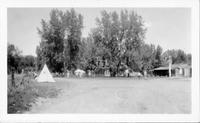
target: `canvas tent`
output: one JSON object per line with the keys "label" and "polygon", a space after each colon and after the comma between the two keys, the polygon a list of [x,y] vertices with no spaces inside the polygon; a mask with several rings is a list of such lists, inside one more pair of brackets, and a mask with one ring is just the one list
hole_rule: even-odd
{"label": "canvas tent", "polygon": [[75,75],[79,77],[82,77],[83,75],[84,73],[85,75],[85,71],[81,70],[82,69],[78,69],[76,70],[75,71]]}
{"label": "canvas tent", "polygon": [[45,64],[40,74],[36,79],[38,82],[56,82],[53,78],[51,74],[48,69],[47,65]]}

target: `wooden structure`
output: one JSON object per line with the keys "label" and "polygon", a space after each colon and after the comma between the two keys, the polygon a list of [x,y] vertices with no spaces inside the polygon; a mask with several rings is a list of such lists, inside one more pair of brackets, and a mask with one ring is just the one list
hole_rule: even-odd
{"label": "wooden structure", "polygon": [[[170,76],[183,77],[191,77],[192,75],[192,69],[190,65],[186,64],[172,64],[171,67],[167,66],[163,66],[158,68],[156,68],[152,70],[151,70],[153,74],[153,75],[158,76],[168,76],[172,75]],[[172,73],[169,73],[170,72]]]}

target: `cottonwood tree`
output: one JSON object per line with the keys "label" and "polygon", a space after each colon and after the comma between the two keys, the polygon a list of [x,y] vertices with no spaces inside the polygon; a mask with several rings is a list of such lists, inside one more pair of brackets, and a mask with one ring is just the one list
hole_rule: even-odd
{"label": "cottonwood tree", "polygon": [[50,69],[54,72],[62,72],[66,69],[70,69],[75,68],[77,67],[79,47],[81,38],[81,33],[83,17],[79,14],[76,13],[74,9],[68,10],[66,12],[60,11],[56,9],[53,9],[50,14],[50,20],[46,21],[42,19],[41,24],[42,26],[40,30],[38,27],[38,32],[41,38],[41,41],[39,46],[37,47],[36,52],[38,57],[37,58],[37,63],[39,67],[39,68],[43,65],[41,64],[47,63]]}
{"label": "cottonwood tree", "polygon": [[101,57],[107,59],[110,67],[112,77],[113,76],[115,76],[118,72],[119,68],[122,63],[125,63],[128,67],[133,68],[133,63],[138,64],[135,59],[134,55],[136,55],[135,51],[136,52],[138,52],[137,56],[141,55],[138,51],[144,39],[146,30],[144,27],[142,17],[138,15],[134,12],[133,11],[129,13],[125,10],[126,11],[121,11],[120,16],[117,12],[113,12],[107,13],[109,12],[103,11],[101,13],[101,18],[97,18],[97,28],[95,28],[92,34],[93,34],[93,38],[96,46],[99,47],[98,54]]}
{"label": "cottonwood tree", "polygon": [[80,14],[76,13],[74,9],[69,10],[71,11],[61,12],[60,15],[62,22],[62,24],[65,29],[65,35],[66,39],[64,43],[64,52],[65,68],[70,69],[75,69],[80,66],[78,61],[80,60],[79,54],[81,43],[81,39],[83,24],[83,16]]}
{"label": "cottonwood tree", "polygon": [[62,22],[59,17],[59,11],[55,9],[53,10],[52,10],[50,14],[50,18],[49,22],[48,22],[44,20],[41,21],[41,25],[42,25],[41,29],[38,28],[38,32],[41,38],[40,46],[38,47],[36,52],[38,56],[38,62],[41,62],[42,64],[46,63],[53,72],[61,72],[63,67],[63,55],[64,44],[63,46],[64,38],[64,30],[62,26]]}

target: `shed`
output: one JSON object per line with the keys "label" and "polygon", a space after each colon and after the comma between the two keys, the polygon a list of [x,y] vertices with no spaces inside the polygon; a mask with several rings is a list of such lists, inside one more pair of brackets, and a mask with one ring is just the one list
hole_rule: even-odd
{"label": "shed", "polygon": [[[185,64],[172,64],[171,69],[171,74],[172,76],[183,77],[191,77],[192,73],[192,70],[191,65]],[[154,75],[157,76],[169,76],[169,67],[167,66],[163,66],[161,67],[156,68],[152,70],[151,70]]]}

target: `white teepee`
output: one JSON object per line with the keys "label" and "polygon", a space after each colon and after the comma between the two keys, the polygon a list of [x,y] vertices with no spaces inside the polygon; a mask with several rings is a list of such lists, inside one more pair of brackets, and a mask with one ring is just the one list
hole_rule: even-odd
{"label": "white teepee", "polygon": [[37,78],[36,80],[39,82],[56,82],[53,78],[51,74],[48,69],[47,65],[45,64],[40,74]]}

